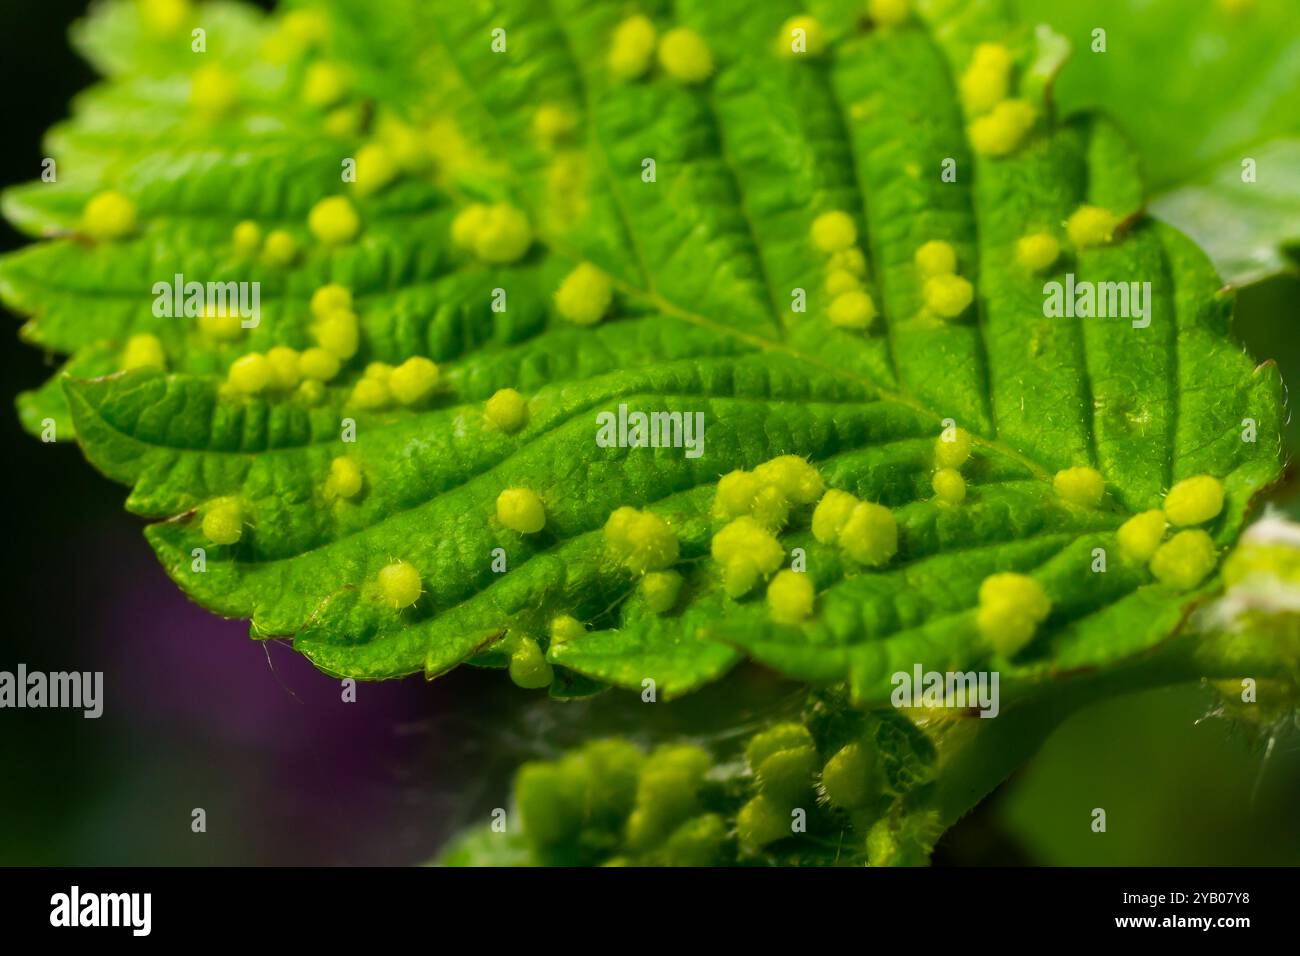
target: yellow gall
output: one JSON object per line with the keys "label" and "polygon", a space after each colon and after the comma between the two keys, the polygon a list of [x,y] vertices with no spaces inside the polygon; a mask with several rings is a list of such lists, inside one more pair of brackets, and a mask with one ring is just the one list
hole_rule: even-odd
{"label": "yellow gall", "polygon": [[660,40],[658,48],[659,63],[667,75],[684,84],[698,84],[709,78],[714,68],[713,57],[707,44],[699,34],[689,28],[679,27],[671,30]]}
{"label": "yellow gall", "polygon": [[350,201],[340,195],[320,200],[309,213],[308,222],[309,229],[319,241],[328,246],[336,246],[346,244],[354,240],[360,231],[361,223],[359,216]]}
{"label": "yellow gall", "polygon": [[951,468],[943,468],[936,471],[932,479],[932,486],[937,500],[943,504],[954,505],[962,503],[966,496],[966,482],[960,472]]}
{"label": "yellow gall", "polygon": [[838,541],[839,535],[851,516],[859,501],[853,494],[837,489],[828,489],[814,510],[811,527],[815,539],[824,544],[832,544]]}
{"label": "yellow gall", "polygon": [[499,522],[508,529],[523,534],[531,534],[540,531],[545,525],[545,511],[542,501],[535,492],[526,488],[507,488],[500,493],[496,502],[496,515]]}
{"label": "yellow gall", "polygon": [[275,267],[286,267],[292,264],[298,255],[298,243],[292,234],[284,230],[274,230],[267,235],[262,251],[262,259],[265,264]]}
{"label": "yellow gall", "polygon": [[977,153],[997,157],[1006,156],[1019,147],[1025,136],[1033,127],[1036,117],[1035,109],[1027,101],[1016,99],[1006,99],[996,104],[990,112],[972,121],[968,128],[968,134],[972,146]]}
{"label": "yellow gall", "polygon": [[265,355],[258,353],[250,353],[235,360],[228,371],[228,384],[234,392],[249,395],[259,394],[273,383],[273,370],[269,361]]}
{"label": "yellow gall", "polygon": [[388,387],[397,401],[404,405],[412,405],[426,398],[437,387],[440,377],[440,372],[436,363],[424,356],[413,356],[392,370],[388,378]]}
{"label": "yellow gall", "polygon": [[857,241],[857,230],[854,220],[848,213],[836,210],[823,213],[815,218],[810,228],[810,235],[815,246],[822,251],[828,253],[835,253],[850,249]]}
{"label": "yellow gall", "polygon": [[1140,513],[1128,519],[1118,529],[1117,536],[1122,554],[1131,561],[1144,563],[1150,560],[1160,545],[1167,526],[1166,516],[1162,510],[1156,509]]}
{"label": "yellow gall", "polygon": [[1105,490],[1105,483],[1103,477],[1096,469],[1085,466],[1078,466],[1058,471],[1053,479],[1053,487],[1057,495],[1064,501],[1081,507],[1094,508],[1100,504]]}
{"label": "yellow gall", "polygon": [[930,313],[945,319],[955,318],[967,309],[973,300],[973,287],[967,279],[953,274],[934,275],[926,280],[923,289],[923,300],[926,308]]}
{"label": "yellow gall", "polygon": [[930,277],[951,274],[955,272],[957,263],[955,250],[951,244],[940,240],[931,240],[919,247],[914,255],[914,261],[918,270],[923,277]]}
{"label": "yellow gall", "polygon": [[1072,244],[1081,249],[1109,244],[1114,240],[1114,236],[1120,220],[1112,211],[1101,207],[1085,205],[1078,208],[1067,220],[1066,228],[1067,234]]}
{"label": "yellow gall", "polygon": [[149,334],[137,334],[129,338],[123,351],[122,360],[122,367],[126,370],[145,368],[166,369],[166,358],[162,343],[156,336]]}
{"label": "yellow gall", "polygon": [[489,424],[503,432],[510,433],[517,431],[526,424],[528,416],[527,404],[518,391],[512,388],[503,388],[494,393],[485,403],[484,414]]}
{"label": "yellow gall", "polygon": [[1030,272],[1040,272],[1049,268],[1056,262],[1060,254],[1060,243],[1051,233],[1041,232],[1023,236],[1016,243],[1016,260],[1019,266]]}
{"label": "yellow gall", "polygon": [[776,623],[796,625],[802,622],[811,615],[815,601],[815,589],[807,573],[785,569],[776,574],[768,585],[766,596],[772,618]]}
{"label": "yellow gall", "polygon": [[846,292],[837,296],[831,303],[828,310],[828,317],[834,326],[847,329],[860,330],[869,328],[878,314],[873,300],[869,294],[861,290]]}
{"label": "yellow gall", "polygon": [[331,461],[329,474],[325,482],[324,491],[327,498],[350,499],[359,494],[363,485],[363,475],[359,466],[353,459],[346,457],[338,457]]}
{"label": "yellow gall", "polygon": [[971,436],[966,430],[954,427],[946,429],[935,442],[935,462],[941,468],[958,469],[970,458],[973,444]]}
{"label": "yellow gall", "polygon": [[1181,531],[1159,546],[1150,562],[1150,570],[1160,583],[1182,590],[1188,590],[1198,586],[1217,564],[1217,555],[1214,543],[1208,533],[1199,529]]}
{"label": "yellow gall", "polygon": [[382,600],[388,606],[396,610],[411,606],[418,601],[423,591],[421,576],[414,566],[402,559],[382,567],[377,576],[377,583]]}
{"label": "yellow gall", "polygon": [[241,538],[244,518],[242,505],[237,498],[221,498],[210,502],[204,509],[201,525],[203,534],[215,544],[224,545],[234,544]]}
{"label": "yellow gall", "polygon": [[1222,482],[1210,475],[1199,475],[1179,481],[1166,494],[1162,508],[1170,523],[1176,526],[1187,526],[1201,524],[1214,518],[1222,511],[1224,500],[1224,490]]}
{"label": "yellow gall", "polygon": [[610,278],[602,271],[590,263],[581,263],[562,281],[555,295],[556,308],[562,318],[579,325],[591,325],[600,321],[608,310],[612,300],[613,288]]}
{"label": "yellow gall", "polygon": [[250,220],[245,220],[236,225],[232,233],[232,248],[236,255],[243,258],[251,258],[257,253],[261,245],[262,237],[262,230],[257,222]]}
{"label": "yellow gall", "polygon": [[803,15],[791,17],[785,21],[778,32],[776,48],[779,55],[787,57],[819,56],[825,51],[827,44],[825,30],[820,21],[810,16]]}
{"label": "yellow gall", "polygon": [[629,80],[639,78],[649,69],[656,45],[657,34],[654,25],[647,17],[638,15],[623,20],[613,32],[607,63],[610,72],[618,79]]}
{"label": "yellow gall", "polygon": [[83,211],[81,222],[81,231],[95,240],[110,241],[124,238],[135,231],[137,223],[135,204],[120,192],[110,190],[97,194],[88,201]]}
{"label": "yellow gall", "polygon": [[985,578],[980,587],[977,625],[982,636],[995,652],[1009,658],[1014,657],[1033,637],[1039,625],[1050,614],[1051,602],[1041,585],[1034,579],[1026,575],[1008,572],[994,574]]}
{"label": "yellow gall", "polygon": [[898,529],[895,517],[887,507],[872,502],[859,502],[854,508],[838,535],[838,543],[848,556],[858,563],[873,567],[878,567],[888,563],[898,551]]}

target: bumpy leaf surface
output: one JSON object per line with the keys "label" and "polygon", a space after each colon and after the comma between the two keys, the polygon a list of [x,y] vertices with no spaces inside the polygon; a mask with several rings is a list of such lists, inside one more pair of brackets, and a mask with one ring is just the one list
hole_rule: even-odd
{"label": "bumpy leaf surface", "polygon": [[[151,33],[133,4],[99,6],[76,38],[106,77],[49,136],[61,176],[9,192],[6,215],[43,241],[0,261],[0,290],[32,345],[69,358],[60,376],[19,403],[29,428],[51,417],[105,474],[130,486],[128,509],[152,520],[147,537],[179,587],[217,614],[250,619],[253,637],[284,636],[325,671],[365,678],[442,673],[465,661],[500,665],[507,633],[544,638],[553,615],[573,614],[589,633],[549,649],[560,693],[654,680],[665,697],[699,688],[747,656],[802,680],[847,680],[858,703],[886,700],[895,670],[974,667],[991,656],[974,623],[979,583],[996,570],[1032,574],[1051,596],[1053,612],[1024,653],[1001,664],[1004,686],[1128,662],[1166,638],[1215,578],[1189,594],[1155,583],[1145,567],[1120,561],[1114,532],[1128,515],[1157,506],[1174,480],[1206,472],[1224,480],[1228,504],[1211,529],[1220,548],[1234,542],[1253,496],[1279,474],[1281,387],[1272,365],[1257,366],[1228,336],[1231,302],[1206,258],[1183,236],[1146,218],[1132,151],[1108,121],[1054,115],[1047,94],[1055,53],[992,1],[928,0],[899,26],[871,22],[858,2],[808,2],[829,37],[822,56],[779,57],[780,24],[802,10],[798,2],[509,0],[487,3],[333,0],[326,48],[277,64],[263,54],[278,22],[242,6],[206,5],[190,18],[207,29],[208,53],[190,53],[188,21],[172,36]],[[784,548],[805,548],[817,609],[804,625],[774,624],[762,596],[725,597],[710,549],[717,478],[785,453],[809,458],[832,486],[890,507],[899,523],[900,551],[886,567],[864,570],[810,536],[806,508],[780,534]],[[219,387],[235,357],[277,345],[311,346],[309,296],[328,281],[353,290],[362,347],[316,405],[292,397],[230,398]],[[955,82],[981,42],[1005,43],[1040,120],[1018,149],[999,159],[972,152]],[[673,612],[655,616],[603,544],[602,525],[621,504],[661,514],[679,536],[685,591]],[[215,344],[189,320],[153,316],[151,286],[176,275],[262,283],[262,322],[235,343]],[[613,31],[634,5],[663,31],[686,25],[706,39],[716,67],[706,83],[681,85],[655,64],[641,80],[615,80],[606,65]],[[854,217],[880,319],[867,332],[833,327],[823,286],[826,257],[808,238],[815,217],[832,209]],[[1045,318],[1043,282],[1070,271],[1080,280],[1151,282],[1151,320]],[[705,451],[597,447],[596,414],[619,407],[705,413]],[[472,201],[508,201],[527,214],[536,238],[524,259],[485,265],[452,244],[451,220]],[[438,361],[446,384],[431,403],[369,412],[348,404],[367,362],[398,363],[416,354]],[[1108,207],[1125,220],[1113,245],[1067,251],[1049,276],[1016,265],[1016,240],[1031,232],[1054,232],[1084,203]],[[952,322],[927,315],[913,253],[935,238],[952,243],[976,303]],[[340,182],[340,162],[389,129],[429,161],[370,197]],[[949,508],[932,500],[933,447],[947,418],[976,436],[965,503]],[[613,277],[614,303],[604,323],[579,328],[557,315],[555,289],[584,260]],[[351,133],[299,95],[306,64],[320,57],[348,65],[357,126]],[[109,187],[134,199],[141,228],[123,242],[93,242],[76,231],[86,200]],[[232,227],[246,219],[296,234],[304,251],[290,268],[251,265],[233,254]],[[349,194],[364,226],[356,242],[329,250],[312,239],[305,222],[316,201]],[[239,78],[238,104],[219,120],[197,116],[188,99],[194,69],[216,63]],[[545,530],[522,536],[495,520],[496,496],[513,485],[534,489],[546,506]],[[420,571],[424,593],[415,606],[394,611],[373,596],[378,569],[400,557]],[[245,501],[248,526],[236,545],[211,545],[199,528],[204,503],[230,495]],[[1076,464],[1099,468],[1108,494],[1096,509],[1065,504],[1052,490],[1053,473]],[[485,422],[484,400],[508,386],[528,399],[528,425],[510,435]],[[163,342],[168,370],[119,372],[125,340],[146,332]],[[362,466],[366,491],[339,503],[323,492],[332,459],[346,452]],[[551,144],[533,126],[540,106],[557,106],[573,128]],[[342,419],[356,419],[356,444],[340,443]],[[1096,547],[1111,554],[1105,574],[1091,571]],[[792,290],[807,290],[807,311],[792,311]],[[508,309],[493,311],[493,289],[506,289]],[[495,28],[506,30],[506,51],[491,48]],[[1243,441],[1243,419],[1255,422],[1257,441]],[[510,570],[491,568],[500,547]]]}

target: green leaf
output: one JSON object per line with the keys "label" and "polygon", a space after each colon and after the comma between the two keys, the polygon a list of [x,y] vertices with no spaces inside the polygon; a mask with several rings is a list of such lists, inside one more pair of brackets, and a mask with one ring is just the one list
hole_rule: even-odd
{"label": "green leaf", "polygon": [[[1183,230],[1207,251],[1225,277],[1242,285],[1285,270],[1295,270],[1300,259],[1300,158],[1300,138],[1288,137],[1246,148],[1239,159],[1230,160],[1199,178],[1155,197],[1150,208],[1153,214]],[[1242,165],[1250,161],[1249,171]]]}
{"label": "green leaf", "polygon": [[[1097,0],[1083,5],[1048,0],[1016,0],[1025,20],[1041,21],[1063,34],[1074,48],[1074,59],[1058,80],[1053,93],[1063,111],[1099,110],[1121,117],[1143,160],[1154,214],[1186,232],[1208,252],[1225,281],[1239,286],[1296,266],[1284,257],[1284,248],[1298,243],[1295,134],[1300,133],[1300,35],[1296,28],[1294,5],[1286,0],[1206,0],[1192,5],[1178,0]],[[1242,161],[1253,157],[1260,166],[1257,184],[1242,184]],[[1096,30],[1105,30],[1105,52],[1098,52]]]}
{"label": "green leaf", "polygon": [[[24,422],[68,415],[89,461],[131,489],[126,507],[157,522],[146,533],[166,570],[191,598],[221,615],[250,619],[253,637],[285,636],[324,671],[364,678],[441,674],[465,661],[503,667],[526,638],[546,646],[555,616],[574,616],[586,633],[546,647],[561,696],[591,691],[575,675],[672,698],[717,678],[746,656],[808,681],[847,681],[857,704],[884,702],[896,670],[998,666],[1008,695],[1047,685],[1062,672],[1118,668],[1159,646],[1218,581],[1181,593],[1120,559],[1114,532],[1128,515],[1158,506],[1173,481],[1206,472],[1223,480],[1228,503],[1210,528],[1220,549],[1233,543],[1254,497],[1279,475],[1281,388],[1276,371],[1245,356],[1227,333],[1232,301],[1205,256],[1175,230],[1144,217],[1137,158],[1112,123],[1091,115],[1059,121],[1041,96],[1061,57],[1057,40],[1009,20],[1000,2],[931,0],[899,28],[863,21],[857,2],[817,2],[831,47],[822,58],[779,58],[775,38],[797,3],[645,3],[660,32],[684,24],[705,38],[717,68],[706,84],[681,85],[655,65],[644,80],[616,81],[605,62],[624,4],[581,0],[368,4],[330,2],[328,46],[282,66],[259,59],[281,21],[228,12],[240,43],[215,45],[206,57],[239,77],[239,104],[221,120],[201,120],[187,103],[189,59],[144,36],[133,5],[105,4],[78,33],[112,78],[80,98],[72,119],[50,136],[68,176],[8,193],[6,214],[45,241],[0,260],[0,296],[31,318],[23,337],[69,359],[65,408],[51,386],[22,398]],[[710,513],[719,476],[786,454],[810,459],[829,486],[889,507],[899,527],[900,552],[883,568],[864,568],[809,535],[809,507],[794,508],[780,545],[805,549],[817,610],[803,625],[775,624],[760,589],[741,601],[726,596],[709,547],[722,523]],[[314,345],[309,298],[329,281],[349,287],[361,325],[361,349],[315,403],[295,394],[232,398],[221,384],[239,355]],[[973,154],[954,85],[980,42],[1006,43],[1042,118],[1021,146],[1003,159]],[[611,511],[626,504],[662,517],[678,538],[682,591],[673,609],[656,615],[602,533]],[[200,280],[261,282],[261,323],[223,345],[186,319],[154,317],[152,285],[179,273]],[[833,327],[823,283],[827,257],[809,238],[814,219],[836,209],[854,218],[880,318],[868,332]],[[981,581],[1001,570],[1033,575],[1053,609],[1023,654],[998,660],[974,622]],[[1069,272],[1086,281],[1151,282],[1151,324],[1044,316],[1044,281]],[[507,264],[482,263],[450,241],[452,219],[472,201],[509,202],[526,214],[535,236],[527,255]],[[1016,241],[1034,231],[1055,233],[1081,204],[1105,205],[1125,221],[1113,245],[1067,251],[1051,276],[1032,276],[1015,263]],[[703,456],[672,448],[603,448],[594,441],[598,413],[641,410],[705,415]],[[349,398],[369,362],[400,363],[415,355],[438,362],[443,385],[426,401],[366,411]],[[927,314],[914,253],[929,240],[950,242],[977,301],[952,322]],[[600,325],[579,327],[559,315],[554,292],[582,261],[611,276],[614,302]],[[934,442],[950,418],[976,438],[963,505],[933,500]],[[141,228],[122,242],[93,242],[76,232],[86,199],[111,186],[136,202]],[[244,219],[295,233],[303,252],[289,268],[239,258],[230,233]],[[340,163],[372,140],[404,159],[405,174],[370,196],[340,182]],[[357,241],[333,249],[315,242],[304,223],[318,199],[349,194],[363,224]],[[298,90],[315,57],[345,63],[355,86],[342,114],[305,106]],[[521,535],[496,519],[496,497],[512,486],[534,490],[546,508],[543,530]],[[1086,465],[1101,470],[1108,495],[1095,509],[1063,503],[1050,484],[1057,470]],[[420,572],[422,596],[399,611],[383,602],[378,571],[400,559]],[[168,369],[108,374],[132,335],[156,336]],[[511,434],[490,424],[483,403],[503,387],[526,397],[528,424]],[[237,543],[217,545],[201,529],[208,507],[237,498],[245,525]],[[364,491],[343,501],[327,492],[331,461],[343,455],[361,467]],[[575,126],[549,146],[534,130],[539,105],[555,105]],[[1090,571],[1097,547],[1111,555],[1106,574]],[[491,50],[494,28],[507,29],[507,52]],[[791,311],[793,289],[807,291],[807,312]],[[1254,420],[1258,440],[1242,441],[1243,420]],[[494,289],[507,291],[507,310],[493,310]]]}

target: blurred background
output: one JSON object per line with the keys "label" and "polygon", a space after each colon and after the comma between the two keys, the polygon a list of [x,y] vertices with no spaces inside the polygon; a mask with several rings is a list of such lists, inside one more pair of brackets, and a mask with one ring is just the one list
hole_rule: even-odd
{"label": "blurred background", "polygon": [[[104,715],[92,721],[71,710],[0,710],[0,862],[6,865],[409,864],[430,860],[450,835],[506,803],[510,772],[522,757],[546,749],[612,702],[542,706],[495,673],[463,668],[431,685],[418,678],[359,686],[355,703],[344,702],[341,686],[279,644],[250,642],[243,622],[222,621],[188,602],[166,578],[142,536],[142,523],[124,512],[125,489],[96,474],[73,445],[43,445],[21,432],[11,406],[14,394],[41,384],[54,365],[18,341],[12,316],[2,347],[0,426],[12,488],[4,518],[8,623],[0,637],[0,669],[104,671]],[[1293,728],[1266,742],[1215,716],[1210,691],[1193,686],[1116,699],[1080,713],[1059,730],[1039,756],[943,838],[935,864],[1300,864],[1300,737]],[[68,100],[94,79],[67,44],[67,27],[86,7],[76,0],[0,0],[0,88],[5,103],[0,185],[39,176],[42,132],[67,112]],[[1245,288],[1238,304],[1238,333],[1257,357],[1277,359],[1289,381],[1300,379],[1300,281],[1288,276]],[[1091,833],[1089,811],[1098,805],[1108,812],[1108,833]],[[696,702],[659,705],[682,720],[694,719]],[[0,248],[11,249],[24,241],[0,222]],[[207,833],[190,830],[195,807],[206,811]],[[1276,500],[1294,510],[1287,484]]]}

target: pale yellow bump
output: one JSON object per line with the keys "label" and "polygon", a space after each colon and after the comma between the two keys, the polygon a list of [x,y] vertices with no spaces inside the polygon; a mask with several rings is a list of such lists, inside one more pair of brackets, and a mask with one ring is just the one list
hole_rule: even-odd
{"label": "pale yellow bump", "polygon": [[238,98],[238,83],[236,77],[218,65],[207,65],[196,69],[191,77],[190,104],[196,111],[209,117],[216,118],[224,115],[232,109]]}
{"label": "pale yellow bump", "polygon": [[935,456],[936,464],[941,468],[958,469],[970,458],[973,445],[972,438],[966,430],[959,428],[954,428],[950,430],[945,430],[935,442]]}
{"label": "pale yellow bump", "polygon": [[1006,99],[996,104],[990,112],[972,121],[968,128],[969,139],[974,150],[980,154],[998,157],[1005,156],[1017,149],[1033,126],[1036,118],[1036,112],[1030,103],[1017,99]]}
{"label": "pale yellow bump", "polygon": [[762,483],[775,487],[794,504],[805,505],[814,503],[821,497],[824,489],[824,481],[820,471],[803,457],[795,455],[781,455],[760,464],[754,469],[754,476]]}
{"label": "pale yellow bump", "polygon": [[731,522],[714,535],[711,544],[711,556],[721,564],[724,591],[734,599],[749,592],[780,566],[786,554],[773,533],[751,517],[742,516]]}
{"label": "pale yellow bump", "polygon": [[351,202],[343,196],[334,196],[319,200],[308,215],[308,225],[311,232],[319,241],[328,246],[337,246],[349,243],[355,239],[361,228],[361,220]]}
{"label": "pale yellow bump", "polygon": [[828,270],[834,271],[839,270],[845,271],[859,277],[865,277],[867,273],[867,264],[863,252],[855,246],[851,246],[833,253],[830,257],[827,264]]}
{"label": "pale yellow bump", "polygon": [[546,518],[543,503],[537,494],[530,489],[518,487],[504,489],[498,496],[496,503],[496,515],[499,522],[508,529],[523,534],[530,534],[538,532],[544,527]]}
{"label": "pale yellow bump", "polygon": [[81,231],[92,238],[103,241],[111,241],[124,238],[135,231],[137,223],[135,204],[120,192],[109,190],[95,195],[85,205],[81,219]]}
{"label": "pale yellow bump", "polygon": [[363,474],[358,464],[352,458],[340,456],[331,461],[329,474],[324,485],[324,493],[327,498],[350,499],[358,495],[362,489],[364,482]]}
{"label": "pale yellow bump", "polygon": [[1177,482],[1166,494],[1162,508],[1170,523],[1176,526],[1187,526],[1201,524],[1214,518],[1221,512],[1224,502],[1224,488],[1222,482],[1210,475],[1199,475]]}
{"label": "pale yellow bump", "polygon": [[1008,658],[1014,657],[1033,637],[1040,623],[1046,619],[1051,609],[1051,602],[1041,584],[1031,577],[1017,573],[996,573],[985,578],[979,589],[979,606],[976,619],[981,634],[994,651]]}
{"label": "pale yellow bump", "polygon": [[270,371],[270,380],[269,387],[281,391],[287,391],[297,386],[301,380],[300,355],[296,350],[286,346],[276,346],[267,351],[266,358]]}
{"label": "pale yellow bump", "polygon": [[236,312],[209,306],[199,316],[197,322],[199,330],[204,336],[219,342],[231,342],[239,339],[244,334],[240,315]]}
{"label": "pale yellow bump", "polygon": [[932,480],[932,487],[939,502],[949,505],[956,505],[962,503],[966,496],[966,482],[960,472],[951,468],[942,468],[934,473]]}
{"label": "pale yellow bump", "polygon": [[577,118],[572,109],[556,104],[542,104],[533,115],[532,129],[535,136],[545,146],[552,147],[558,142],[570,136],[577,129]]}
{"label": "pale yellow bump", "polygon": [[847,293],[861,290],[861,284],[858,276],[848,270],[836,269],[827,273],[824,286],[827,294],[835,298]]}
{"label": "pale yellow bump", "polygon": [[970,282],[963,277],[951,274],[933,275],[925,281],[922,291],[922,296],[926,309],[932,314],[945,319],[956,318],[969,307],[973,300],[974,290]]}
{"label": "pale yellow bump", "polygon": [[910,0],[869,0],[868,11],[871,17],[877,24],[888,27],[900,26],[908,21],[911,13],[911,5]]}
{"label": "pale yellow bump", "polygon": [[1217,562],[1217,554],[1213,540],[1208,533],[1200,529],[1179,531],[1157,549],[1149,564],[1152,574],[1163,584],[1182,590],[1189,590],[1199,585],[1212,570]]}
{"label": "pale yellow bump", "polygon": [[1069,239],[1078,249],[1104,245],[1112,242],[1120,221],[1118,216],[1109,210],[1102,207],[1082,205],[1067,220],[1066,228]]}
{"label": "pale yellow bump", "polygon": [[161,342],[156,336],[149,334],[138,334],[130,337],[127,342],[122,355],[122,367],[126,370],[145,368],[166,369],[165,351]]}
{"label": "pale yellow bump", "polygon": [[147,30],[156,37],[168,37],[174,35],[192,15],[192,9],[188,0],[138,0],[138,7],[143,22]]}
{"label": "pale yellow bump", "polygon": [[987,112],[1008,96],[1011,62],[1010,53],[1000,44],[982,43],[976,49],[970,65],[961,77],[959,85],[962,99],[968,113],[972,115]]}
{"label": "pale yellow bump", "polygon": [[277,229],[267,235],[262,251],[262,259],[265,264],[275,267],[286,267],[292,264],[298,255],[298,243],[294,236],[285,230]]}
{"label": "pale yellow bump", "polygon": [[778,623],[794,625],[801,623],[811,615],[815,602],[815,589],[807,573],[786,569],[777,573],[768,585],[766,596],[772,619]]}
{"label": "pale yellow bump", "polygon": [[359,347],[360,332],[357,316],[348,310],[339,309],[331,312],[314,324],[312,331],[319,346],[332,353],[344,362],[355,355]]}
{"label": "pale yellow bump", "polygon": [[486,208],[477,221],[472,247],[478,258],[490,264],[509,264],[522,258],[532,244],[533,236],[529,221],[522,211],[507,203],[498,203]]}
{"label": "pale yellow bump", "polygon": [[825,51],[827,44],[825,29],[817,19],[810,16],[803,15],[792,17],[786,20],[779,30],[776,45],[777,52],[783,57],[819,56]]}
{"label": "pale yellow bump", "polygon": [[578,265],[561,283],[554,297],[557,310],[562,318],[579,325],[592,325],[599,322],[609,309],[613,295],[613,286],[609,277],[594,265],[585,262]]}
{"label": "pale yellow bump", "polygon": [[262,232],[258,223],[251,220],[245,220],[236,225],[232,233],[232,248],[236,255],[245,258],[251,258],[258,252],[262,241]]}
{"label": "pale yellow bump", "polygon": [[424,356],[412,356],[394,369],[388,377],[388,387],[397,401],[404,405],[412,405],[426,398],[438,385],[440,378],[440,371],[436,363]]}
{"label": "pale yellow bump", "polygon": [[319,346],[309,348],[302,352],[298,363],[299,369],[304,379],[319,382],[326,382],[331,380],[339,373],[341,366],[340,358],[332,352]]}
{"label": "pale yellow bump", "polygon": [[638,588],[646,605],[654,614],[665,614],[671,611],[677,604],[683,583],[682,575],[674,571],[653,571],[644,575]]}
{"label": "pale yellow bump", "polygon": [[857,229],[852,217],[846,212],[835,210],[823,213],[816,217],[811,225],[810,233],[813,242],[822,252],[835,253],[850,249],[857,241]]}
{"label": "pale yellow bump", "polygon": [[376,410],[381,409],[390,404],[393,396],[384,382],[374,378],[363,378],[355,383],[349,397],[348,404],[353,407],[363,410]]}
{"label": "pale yellow bump", "polygon": [[310,106],[321,109],[332,107],[346,96],[349,88],[349,79],[346,69],[336,64],[325,62],[316,62],[307,67],[302,86],[302,98]]}
{"label": "pale yellow bump", "polygon": [[824,544],[831,544],[837,542],[841,531],[847,523],[855,508],[860,502],[853,494],[837,489],[828,489],[814,510],[811,527],[815,539]]}
{"label": "pale yellow bump", "polygon": [[871,502],[859,502],[853,509],[838,535],[838,544],[854,561],[867,566],[878,567],[888,563],[898,551],[898,531],[896,519],[887,507]]}
{"label": "pale yellow bump", "polygon": [[668,75],[679,82],[686,84],[698,84],[708,79],[714,68],[712,53],[703,38],[693,30],[679,26],[667,32],[660,41],[658,47],[659,63]]}
{"label": "pale yellow bump", "polygon": [[679,553],[679,543],[675,532],[663,517],[624,505],[612,512],[603,529],[607,549],[612,556],[631,571],[638,574],[665,569],[677,561]]}
{"label": "pale yellow bump", "polygon": [[360,148],[355,158],[355,180],[353,186],[358,195],[365,197],[380,191],[398,176],[398,166],[390,150],[384,145],[377,143],[370,143]]}
{"label": "pale yellow bump", "polygon": [[270,363],[265,355],[254,352],[239,357],[232,364],[228,372],[227,383],[231,390],[239,394],[250,395],[259,394],[271,385],[273,380],[273,371]]}
{"label": "pale yellow bump", "polygon": [[402,559],[382,567],[377,576],[379,591],[383,602],[392,609],[398,610],[415,604],[423,592],[421,576],[414,566]]}
{"label": "pale yellow bump", "polygon": [[940,240],[930,240],[919,247],[914,255],[914,262],[922,277],[931,277],[955,273],[957,263],[955,250],[950,243]]}
{"label": "pale yellow bump", "polygon": [[518,391],[512,388],[503,388],[494,393],[486,402],[484,410],[485,417],[490,424],[503,432],[510,433],[517,431],[526,424],[528,416],[527,404]]}
{"label": "pale yellow bump", "polygon": [[1053,487],[1056,493],[1063,501],[1083,507],[1095,508],[1100,504],[1105,490],[1105,483],[1103,477],[1096,469],[1085,466],[1077,466],[1058,471],[1053,478]]}
{"label": "pale yellow bump", "polygon": [[639,78],[649,69],[655,48],[657,36],[653,23],[645,16],[636,15],[623,20],[614,31],[607,60],[608,69],[617,79],[628,80]]}
{"label": "pale yellow bump", "polygon": [[241,538],[244,519],[243,507],[237,498],[227,497],[213,500],[204,507],[201,528],[204,535],[215,544],[224,545],[234,544]]}
{"label": "pale yellow bump", "polygon": [[345,287],[335,282],[318,287],[312,294],[309,306],[312,314],[316,319],[321,319],[338,310],[349,311],[352,307],[352,293]]}
{"label": "pale yellow bump", "polygon": [[878,314],[874,301],[869,294],[861,290],[855,290],[842,293],[834,298],[827,311],[831,324],[839,328],[861,330],[870,328]]}
{"label": "pale yellow bump", "polygon": [[1022,236],[1016,243],[1016,261],[1023,268],[1031,272],[1040,272],[1054,265],[1060,254],[1060,244],[1056,237],[1049,233],[1041,232]]}
{"label": "pale yellow bump", "polygon": [[586,629],[582,622],[570,615],[557,615],[551,620],[549,630],[550,646],[555,646],[579,639],[586,635]]}
{"label": "pale yellow bump", "polygon": [[1167,526],[1166,516],[1162,510],[1154,509],[1137,514],[1125,521],[1118,530],[1117,537],[1122,554],[1130,560],[1143,563],[1149,561],[1159,547]]}

